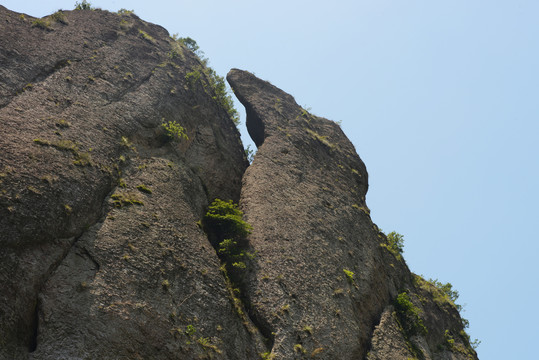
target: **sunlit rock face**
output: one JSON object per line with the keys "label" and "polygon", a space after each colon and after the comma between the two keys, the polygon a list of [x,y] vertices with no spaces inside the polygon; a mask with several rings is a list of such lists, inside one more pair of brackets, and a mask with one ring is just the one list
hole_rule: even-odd
{"label": "sunlit rock face", "polygon": [[[410,273],[401,255],[392,250],[385,235],[372,223],[365,199],[368,187],[367,169],[338,124],[303,110],[289,94],[243,70],[230,70],[227,80],[246,109],[248,130],[259,150],[249,166],[237,129],[204,62],[160,27],[128,13],[117,14],[99,10],[65,11],[40,19],[0,8],[0,236],[0,359],[283,359],[306,358],[331,359],[460,359],[477,358],[465,335],[457,309],[437,288]],[[250,255],[245,267],[230,276],[222,256],[201,220],[215,198],[237,202],[253,229],[243,242]]]}

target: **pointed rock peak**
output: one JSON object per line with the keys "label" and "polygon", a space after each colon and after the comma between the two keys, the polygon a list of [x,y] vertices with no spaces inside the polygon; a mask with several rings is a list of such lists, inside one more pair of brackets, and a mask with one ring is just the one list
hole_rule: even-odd
{"label": "pointed rock peak", "polygon": [[309,161],[316,168],[322,165],[340,171],[345,168],[352,174],[360,190],[359,193],[364,196],[368,187],[366,167],[357,154],[354,147],[336,122],[310,114],[307,110],[298,105],[292,96],[266,81],[260,79],[251,73],[233,68],[227,75],[227,79],[240,102],[245,106],[247,115],[246,123],[250,136],[259,149],[258,154],[264,154],[275,160],[280,158],[298,161]]}
{"label": "pointed rock peak", "polygon": [[[282,128],[287,125],[290,115],[296,116],[303,110],[295,101],[293,97],[270,83],[258,78],[253,74],[249,72],[237,69],[233,69],[227,74],[227,79],[239,101],[245,106],[247,115],[246,125],[250,135],[257,147],[261,146],[267,136],[277,129]],[[286,118],[283,114],[287,114]]]}

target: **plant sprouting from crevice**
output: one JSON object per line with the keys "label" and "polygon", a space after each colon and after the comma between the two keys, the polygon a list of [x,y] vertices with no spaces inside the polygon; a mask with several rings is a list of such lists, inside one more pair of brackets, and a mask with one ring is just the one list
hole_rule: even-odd
{"label": "plant sprouting from crevice", "polygon": [[397,315],[399,322],[408,338],[415,335],[426,335],[428,331],[427,330],[420,315],[422,311],[417,307],[413,303],[407,292],[402,292],[396,297],[394,304]]}
{"label": "plant sprouting from crevice", "polygon": [[241,274],[247,268],[247,263],[254,258],[254,254],[248,251],[248,245],[246,237],[250,234],[252,228],[248,223],[243,220],[243,213],[232,200],[226,201],[220,199],[216,199],[209,207],[207,212],[203,218],[202,225],[217,253],[225,265],[233,281],[237,282]]}

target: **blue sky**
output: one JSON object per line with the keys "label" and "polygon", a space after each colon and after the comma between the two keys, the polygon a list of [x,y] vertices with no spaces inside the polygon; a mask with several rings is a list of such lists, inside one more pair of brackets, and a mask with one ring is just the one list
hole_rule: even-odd
{"label": "blue sky", "polygon": [[[464,317],[470,320],[470,336],[483,341],[477,350],[481,359],[535,359],[539,317],[535,304],[539,296],[539,271],[535,265],[539,248],[536,227],[538,222],[539,126],[539,2],[535,0],[488,1],[476,0],[432,1],[428,0],[282,1],[235,0],[226,2],[214,0],[168,1],[94,1],[91,5],[115,11],[121,8],[132,9],[143,19],[163,26],[172,34],[194,37],[219,75],[224,75],[233,67],[249,70],[293,95],[299,104],[311,108],[314,114],[342,122],[342,126],[367,166],[371,185],[366,199],[373,219],[386,233],[395,230],[405,235],[405,259],[413,272],[453,284],[460,293],[459,303],[464,304]],[[38,1],[2,0],[1,4],[13,10],[36,16],[43,16],[60,9],[73,9],[75,1]],[[242,130],[244,145],[251,142]],[[244,122],[244,109],[237,103]]]}

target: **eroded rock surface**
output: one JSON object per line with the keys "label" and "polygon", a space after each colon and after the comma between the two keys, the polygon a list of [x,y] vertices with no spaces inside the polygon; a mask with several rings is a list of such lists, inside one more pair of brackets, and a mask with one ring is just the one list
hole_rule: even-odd
{"label": "eroded rock surface", "polygon": [[254,160],[244,176],[241,203],[247,219],[254,227],[250,242],[260,257],[249,286],[249,299],[254,313],[273,335],[273,353],[279,358],[290,358],[299,353],[313,354],[326,358],[360,358],[365,355],[373,328],[377,323],[384,306],[396,295],[400,278],[405,268],[402,263],[395,263],[395,267],[388,266],[391,259],[380,246],[379,231],[371,221],[365,199],[368,184],[365,166],[337,123],[310,114],[295,103],[290,95],[244,71],[232,70],[227,78],[239,100],[249,109],[247,123],[250,134],[257,134],[258,151]]}
{"label": "eroded rock surface", "polygon": [[[437,316],[448,318],[432,307],[432,300],[427,296],[414,295],[420,290],[412,284],[414,279],[400,255],[388,251],[385,237],[371,221],[365,199],[368,186],[366,167],[337,123],[312,115],[300,107],[290,95],[247,72],[235,69],[229,72],[227,78],[236,95],[247,109],[247,127],[258,148],[256,156],[244,175],[241,202],[247,220],[254,227],[249,241],[258,258],[246,283],[245,295],[252,317],[257,321],[264,334],[272,340],[272,355],[279,359],[316,357],[326,359],[355,359],[379,354],[379,358],[403,359],[437,352],[444,336],[439,331],[445,324],[427,321]],[[410,339],[397,328],[397,338],[392,335],[398,323],[391,323],[391,305],[398,294],[407,290],[413,299],[420,299],[417,306],[425,309],[425,323],[434,329],[429,336]],[[399,345],[390,350],[378,349],[378,344],[392,341]],[[425,347],[415,351],[408,351],[409,344],[416,343]],[[450,328],[454,331],[461,326],[460,322],[452,322]],[[372,343],[373,330],[377,325],[379,329]]]}
{"label": "eroded rock surface", "polygon": [[[163,28],[142,21],[134,15],[119,15],[100,10],[65,12],[62,23],[46,16],[47,28],[37,26],[34,18],[0,8],[0,59],[1,65],[0,152],[0,287],[0,359],[122,358],[175,358],[181,354],[194,357],[214,353],[224,358],[240,358],[258,353],[256,335],[249,333],[234,308],[215,251],[196,224],[213,198],[239,199],[241,178],[247,164],[239,134],[229,116],[214,98],[213,90],[204,84],[203,65],[195,55],[171,39]],[[161,124],[173,121],[184,127],[188,138],[170,142]],[[187,82],[186,73],[200,71],[199,82]]]}
{"label": "eroded rock surface", "polygon": [[[368,187],[367,169],[337,123],[311,114],[297,105],[292,96],[247,72],[233,69],[227,78],[247,111],[247,127],[259,150],[249,167],[237,129],[211,82],[204,62],[157,25],[146,23],[133,14],[116,14],[104,11],[68,11],[41,19],[0,8],[0,243],[0,359],[382,359],[475,359],[456,307],[433,285],[410,273],[401,255],[389,250],[387,239],[371,221],[365,198]],[[209,205],[215,198],[238,201],[253,229],[246,246],[254,255],[245,270],[228,278],[221,260],[199,224]],[[162,125],[172,122],[183,127],[187,136],[171,139]],[[406,293],[408,310],[395,300]]]}

